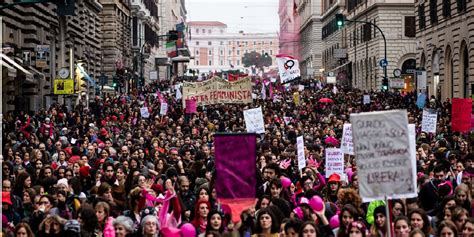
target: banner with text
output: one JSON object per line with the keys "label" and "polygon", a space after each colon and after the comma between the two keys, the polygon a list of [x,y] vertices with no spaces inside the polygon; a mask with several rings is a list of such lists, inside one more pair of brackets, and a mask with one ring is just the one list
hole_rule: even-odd
{"label": "banner with text", "polygon": [[432,133],[436,133],[437,121],[437,113],[435,112],[433,113],[428,110],[424,109],[426,110],[423,110],[422,119],[422,131],[425,132]]}
{"label": "banner with text", "polygon": [[343,129],[343,133],[341,145],[341,151],[345,154],[354,155],[353,143],[352,138],[352,128],[351,124],[344,124]]}
{"label": "banner with text", "polygon": [[344,175],[344,155],[341,150],[342,149],[334,148],[327,148],[325,151],[325,163],[326,173],[325,175],[328,179],[331,174],[336,173],[341,176]]}
{"label": "banner with text", "polygon": [[386,111],[352,114],[350,119],[352,126],[352,131],[355,156],[357,160],[357,167],[359,179],[359,192],[364,202],[383,199],[385,197],[392,198],[397,195],[411,194],[415,191],[414,188],[412,173],[414,168],[410,160],[411,156],[409,139],[408,122],[406,110],[394,110],[390,111]]}
{"label": "banner with text", "polygon": [[298,168],[301,172],[302,170],[302,169],[306,167],[306,162],[304,152],[304,140],[303,136],[298,136],[297,139],[297,150],[298,164]]}
{"label": "banner with text", "polygon": [[472,101],[471,99],[467,99],[453,98],[452,101],[452,131],[466,132],[471,130],[471,119],[472,105]]}
{"label": "banner with text", "polygon": [[202,82],[184,82],[182,93],[183,106],[185,106],[185,101],[189,99],[196,100],[198,105],[208,105],[222,103],[234,103],[243,104],[252,103],[252,92],[251,77],[246,77],[236,81],[230,82],[224,79],[217,77],[215,77]]}
{"label": "banner with text", "polygon": [[299,64],[298,60],[290,56],[286,55],[278,55],[277,54],[276,59],[278,66],[281,83],[282,84],[288,83],[290,82],[301,78]]}
{"label": "banner with text", "polygon": [[247,109],[249,110],[244,110],[244,118],[247,132],[252,133],[256,133],[260,134],[265,133],[265,129],[264,124],[263,115],[261,107],[257,107],[259,108]]}

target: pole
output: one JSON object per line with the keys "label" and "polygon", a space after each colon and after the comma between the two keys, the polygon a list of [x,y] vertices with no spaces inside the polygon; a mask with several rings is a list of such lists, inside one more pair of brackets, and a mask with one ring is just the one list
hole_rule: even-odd
{"label": "pole", "polygon": [[385,195],[385,201],[386,217],[386,229],[387,227],[386,237],[391,237],[391,229],[390,212],[388,196]]}
{"label": "pole", "polygon": [[[364,21],[350,20],[346,19],[346,21],[350,22],[359,23],[363,23],[371,25],[375,27],[381,34],[383,38],[384,42],[384,58],[385,62],[389,62],[387,60],[387,45],[386,38],[383,32],[377,25],[373,23],[368,21]],[[388,80],[387,73],[387,66],[385,63],[383,66],[384,78],[384,80]]]}

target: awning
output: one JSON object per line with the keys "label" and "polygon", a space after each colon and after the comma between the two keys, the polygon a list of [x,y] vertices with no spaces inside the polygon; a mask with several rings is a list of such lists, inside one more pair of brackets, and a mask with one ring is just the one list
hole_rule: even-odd
{"label": "awning", "polygon": [[333,69],[329,70],[330,71],[335,71],[351,63],[350,61]]}
{"label": "awning", "polygon": [[19,70],[23,72],[25,74],[31,76],[33,76],[33,74],[17,63],[15,61],[4,54],[2,53],[0,53],[0,57],[1,57],[0,61],[2,61],[2,66],[5,62],[7,63]]}
{"label": "awning", "polygon": [[190,62],[190,57],[187,57],[180,55],[176,57],[174,57],[170,60],[173,62]]}
{"label": "awning", "polygon": [[168,57],[155,57],[155,64],[159,66],[166,66],[171,65],[171,63]]}
{"label": "awning", "polygon": [[180,55],[189,57],[190,56],[190,52],[188,48],[186,47],[184,48],[178,48],[178,52]]}

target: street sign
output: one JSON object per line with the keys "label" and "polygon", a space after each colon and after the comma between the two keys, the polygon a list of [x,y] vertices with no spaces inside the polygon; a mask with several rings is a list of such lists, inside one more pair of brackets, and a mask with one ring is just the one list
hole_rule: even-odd
{"label": "street sign", "polygon": [[386,59],[381,59],[379,63],[380,67],[387,67],[388,63]]}
{"label": "street sign", "polygon": [[394,78],[389,81],[390,87],[391,88],[399,89],[403,89],[404,87],[404,80],[400,78]]}
{"label": "street sign", "polygon": [[414,69],[408,69],[407,68],[406,73],[411,74],[413,74],[417,71]]}

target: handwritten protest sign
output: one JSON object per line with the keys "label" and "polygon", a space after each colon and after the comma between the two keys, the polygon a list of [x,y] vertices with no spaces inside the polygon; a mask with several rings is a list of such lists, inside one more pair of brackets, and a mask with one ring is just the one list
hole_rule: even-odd
{"label": "handwritten protest sign", "polygon": [[326,156],[325,157],[326,179],[327,177],[328,179],[331,174],[336,173],[340,175],[344,175],[344,155],[339,148],[327,148],[325,151]]}
{"label": "handwritten protest sign", "polygon": [[263,115],[261,107],[257,107],[259,108],[247,109],[249,110],[244,110],[244,118],[247,132],[252,133],[256,133],[260,134],[265,133],[264,121],[263,120]]}
{"label": "handwritten protest sign", "polygon": [[370,104],[371,98],[370,100],[370,95],[364,95],[363,98],[363,104]]}
{"label": "handwritten protest sign", "polygon": [[360,187],[359,192],[364,202],[383,199],[384,197],[393,198],[394,195],[402,195],[414,192],[412,181],[412,172],[415,168],[410,161],[411,156],[410,151],[407,114],[406,110],[394,110],[392,111],[384,111],[365,113],[351,114],[352,133],[353,137],[355,156],[357,160],[357,168],[359,177]]}
{"label": "handwritten protest sign", "polygon": [[354,155],[353,145],[352,136],[352,128],[351,124],[344,124],[343,129],[343,133],[341,145],[341,151],[345,154]]}
{"label": "handwritten protest sign", "polygon": [[422,119],[422,131],[425,132],[432,133],[436,133],[437,121],[437,114],[436,112],[432,113],[428,110],[424,109],[426,110],[423,110]]}
{"label": "handwritten protest sign", "polygon": [[409,135],[410,155],[410,161],[411,165],[413,168],[411,171],[412,181],[407,185],[411,185],[411,190],[414,190],[410,193],[407,193],[398,195],[394,195],[393,198],[401,199],[402,198],[411,198],[416,197],[418,196],[417,191],[417,187],[416,162],[416,132],[415,125],[413,124],[408,124]]}
{"label": "handwritten protest sign", "polygon": [[299,136],[298,138],[297,136],[297,150],[298,164],[298,168],[300,171],[304,168],[306,167],[306,162],[304,152],[304,141],[303,136]]}
{"label": "handwritten protest sign", "polygon": [[186,113],[196,113],[197,111],[197,102],[195,100],[189,99],[190,100],[186,100]]}
{"label": "handwritten protest sign", "polygon": [[166,115],[167,113],[168,108],[168,104],[163,102],[162,102],[160,106],[160,115]]}
{"label": "handwritten protest sign", "polygon": [[471,120],[472,105],[472,101],[471,99],[467,99],[453,98],[452,101],[452,131],[456,131],[463,132],[469,131],[471,128],[471,123],[470,118]]}
{"label": "handwritten protest sign", "polygon": [[277,54],[276,59],[278,65],[279,73],[281,81],[281,84],[283,84],[296,80],[300,78],[300,71],[299,64],[298,60],[290,56],[286,55],[278,55]]}
{"label": "handwritten protest sign", "polygon": [[143,107],[141,108],[140,109],[141,117],[144,118],[149,118],[150,115],[147,107]]}
{"label": "handwritten protest sign", "polygon": [[252,86],[250,77],[246,77],[236,81],[230,82],[224,79],[218,77],[214,77],[211,79],[200,82],[183,82],[182,93],[183,104],[184,106],[187,99],[191,99],[196,100],[198,105],[208,105],[222,103],[232,103],[243,104],[252,103]]}

